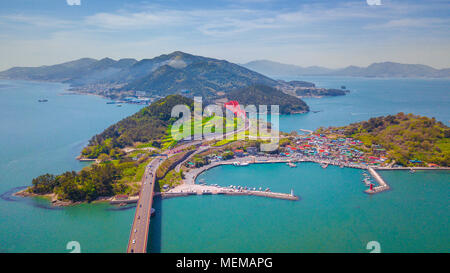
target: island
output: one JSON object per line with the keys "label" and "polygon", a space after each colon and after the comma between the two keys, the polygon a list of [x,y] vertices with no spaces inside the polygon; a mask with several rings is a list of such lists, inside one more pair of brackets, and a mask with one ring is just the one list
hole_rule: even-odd
{"label": "island", "polygon": [[398,164],[402,166],[429,166],[433,167],[440,166],[450,167],[450,128],[434,118],[430,118],[411,114],[397,113],[399,114],[372,118],[366,121],[351,124],[347,126],[339,127],[319,128],[316,133],[329,139],[338,140],[344,138],[351,138],[357,140],[360,145],[357,147],[362,154],[366,162],[373,164],[391,163],[390,165]]}
{"label": "island", "polygon": [[[149,106],[109,127],[103,132],[94,136],[82,151],[79,160],[93,160],[94,163],[78,172],[70,171],[58,175],[44,174],[32,180],[32,186],[16,194],[22,196],[49,196],[55,205],[68,205],[99,200],[111,201],[113,197],[137,200],[146,168],[156,158],[162,160],[155,171],[158,192],[163,196],[184,196],[194,190],[211,191],[210,187],[194,184],[198,174],[210,168],[224,164],[232,164],[236,166],[245,166],[252,163],[277,163],[284,162],[291,167],[296,167],[295,162],[310,161],[320,163],[324,169],[330,164],[345,167],[368,169],[382,185],[372,190],[367,190],[368,194],[390,189],[376,173],[373,169],[411,169],[415,168],[434,169],[450,169],[450,128],[433,118],[401,113],[375,118],[341,127],[321,127],[315,131],[302,135],[294,131],[290,133],[280,132],[278,149],[268,152],[261,151],[261,145],[268,142],[267,136],[259,132],[255,136],[250,133],[248,127],[230,139],[204,139],[200,141],[177,141],[169,131],[175,120],[170,115],[173,106],[183,104],[193,110],[193,100],[179,95],[170,95],[153,103]],[[276,193],[268,194],[266,190],[249,189],[243,188],[217,189],[226,194],[247,194],[286,199],[298,198],[292,194]],[[225,123],[225,118],[210,116],[203,118],[199,124],[190,126],[192,130],[203,129],[210,126],[219,118]],[[266,87],[253,86],[249,92],[275,91]],[[239,121],[239,117],[235,117],[233,122]],[[239,134],[247,136],[239,139]]]}

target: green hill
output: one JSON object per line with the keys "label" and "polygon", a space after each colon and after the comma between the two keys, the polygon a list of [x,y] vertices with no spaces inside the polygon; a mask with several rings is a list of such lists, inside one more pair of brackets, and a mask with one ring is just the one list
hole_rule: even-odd
{"label": "green hill", "polygon": [[279,90],[275,88],[269,86],[261,85],[253,85],[248,87],[237,89],[225,95],[230,100],[235,100],[244,105],[254,105],[258,107],[258,105],[268,105],[268,111],[270,111],[270,105],[279,105],[280,114],[288,114],[308,112],[309,108],[304,101],[296,97],[286,94]]}
{"label": "green hill", "polygon": [[179,95],[170,95],[165,98],[161,99],[142,109],[138,112],[124,119],[109,127],[101,133],[95,136],[90,140],[89,144],[82,152],[82,156],[89,158],[97,158],[101,153],[108,154],[113,158],[115,153],[119,153],[117,148],[121,148],[132,145],[136,142],[148,142],[152,140],[158,140],[164,137],[167,131],[168,126],[174,121],[171,118],[171,111],[174,106],[182,104],[186,105],[193,109],[193,100]]}
{"label": "green hill", "polygon": [[417,165],[425,165],[428,163],[433,163],[442,166],[450,166],[450,128],[435,119],[411,114],[398,113],[397,115],[390,115],[383,117],[372,118],[367,121],[352,124],[342,127],[331,127],[327,129],[322,129],[318,132],[338,133],[347,136],[351,136],[362,141],[368,151],[374,153],[381,148],[386,150],[388,159],[394,160],[399,164],[406,166]]}

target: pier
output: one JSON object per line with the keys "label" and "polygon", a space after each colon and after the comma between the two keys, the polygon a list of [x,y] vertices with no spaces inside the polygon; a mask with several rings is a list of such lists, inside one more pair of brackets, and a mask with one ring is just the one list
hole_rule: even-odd
{"label": "pier", "polygon": [[257,196],[271,198],[287,200],[296,201],[300,198],[292,193],[281,193],[266,191],[251,190],[249,189],[235,189],[227,187],[215,186],[210,185],[188,184],[182,184],[166,192],[160,193],[160,197],[165,198],[182,197],[194,195],[226,195]]}
{"label": "pier", "polygon": [[383,179],[372,167],[368,167],[368,170],[369,172],[376,181],[378,182],[379,186],[373,187],[372,189],[368,189],[364,191],[369,194],[373,194],[381,192],[389,189],[389,187],[388,185]]}

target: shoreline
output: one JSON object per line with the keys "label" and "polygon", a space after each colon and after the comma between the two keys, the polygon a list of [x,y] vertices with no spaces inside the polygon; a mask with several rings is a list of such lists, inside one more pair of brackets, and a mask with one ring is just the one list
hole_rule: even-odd
{"label": "shoreline", "polygon": [[20,191],[13,193],[12,196],[24,198],[42,198],[48,201],[52,206],[59,207],[66,207],[78,205],[82,204],[95,203],[111,202],[112,201],[114,197],[99,197],[96,199],[90,202],[86,201],[76,201],[78,202],[59,200],[57,198],[57,194],[53,193],[45,194],[39,194],[28,192],[29,187],[26,188]]}
{"label": "shoreline", "polygon": [[[232,190],[226,187],[202,185],[196,183],[197,177],[204,172],[223,165],[232,165],[237,162],[241,163],[256,164],[296,163],[307,162],[337,166],[343,166],[347,168],[355,168],[369,171],[378,184],[372,192],[368,189],[363,192],[370,194],[375,194],[390,189],[389,185],[386,183],[376,171],[398,171],[423,170],[427,171],[442,170],[450,171],[450,167],[397,167],[393,168],[350,164],[345,165],[333,162],[311,158],[285,157],[287,158],[259,157],[241,157],[223,161],[213,162],[205,166],[191,170],[185,173],[185,177],[182,184],[176,186],[168,191],[155,193],[155,196],[160,196],[164,199],[173,197],[195,195],[221,194],[230,195],[249,195],[270,197],[282,199],[295,200],[299,200],[299,196],[292,196],[291,194],[259,191],[243,190],[242,191]],[[133,196],[123,200],[116,200],[114,196],[110,196],[100,197],[91,202],[85,201],[79,201],[75,202],[58,200],[56,193],[44,194],[39,194],[27,192],[28,187],[11,195],[21,197],[41,197],[47,199],[53,206],[62,207],[73,206],[87,203],[108,202],[112,205],[116,205],[136,203],[140,199]],[[84,160],[76,158],[81,161],[95,161],[95,159],[88,159]]]}

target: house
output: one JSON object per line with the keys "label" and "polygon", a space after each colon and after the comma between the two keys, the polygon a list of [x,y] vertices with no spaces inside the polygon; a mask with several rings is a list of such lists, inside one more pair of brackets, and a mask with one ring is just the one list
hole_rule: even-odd
{"label": "house", "polygon": [[250,155],[256,155],[257,153],[257,147],[249,147],[248,146],[247,151]]}

